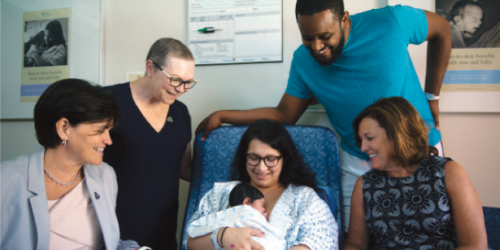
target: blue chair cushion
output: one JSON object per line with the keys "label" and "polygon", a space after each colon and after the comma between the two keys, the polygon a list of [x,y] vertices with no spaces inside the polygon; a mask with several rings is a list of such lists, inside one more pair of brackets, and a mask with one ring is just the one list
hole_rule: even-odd
{"label": "blue chair cushion", "polygon": [[330,188],[325,186],[319,186],[318,194],[328,205],[333,215],[335,215],[337,211],[336,201]]}

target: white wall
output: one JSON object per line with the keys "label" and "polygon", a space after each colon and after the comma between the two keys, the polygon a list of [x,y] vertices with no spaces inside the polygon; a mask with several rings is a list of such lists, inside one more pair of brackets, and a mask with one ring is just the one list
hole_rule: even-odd
{"label": "white wall", "polygon": [[[276,106],[284,92],[293,52],[301,42],[294,15],[295,0],[283,0],[284,26],[284,63],[274,63],[214,66],[197,66],[195,76],[199,83],[196,87],[180,98],[189,108],[191,114],[193,131],[201,120],[214,111],[221,109],[246,109],[265,106]],[[144,60],[150,45],[160,37],[174,37],[186,43],[187,13],[185,0],[105,0],[106,18],[103,57],[104,84],[109,85],[125,82],[126,72],[144,71]],[[441,124],[445,153],[464,166],[480,195],[483,205],[500,207],[500,200],[496,190],[500,190],[500,182],[496,181],[500,173],[500,165],[496,159],[500,152],[500,114],[453,114],[441,114]],[[38,147],[34,133],[32,121],[1,121],[1,159],[5,160],[32,151]],[[346,8],[351,14],[385,5],[386,0],[358,0],[354,1],[346,1]],[[302,124],[330,126],[325,113],[306,113],[298,122]],[[179,204],[179,228],[182,224],[189,183],[181,181]]]}

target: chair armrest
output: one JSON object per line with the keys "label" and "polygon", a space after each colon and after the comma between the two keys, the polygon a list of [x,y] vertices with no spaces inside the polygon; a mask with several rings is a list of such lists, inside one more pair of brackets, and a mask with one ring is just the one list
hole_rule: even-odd
{"label": "chair armrest", "polygon": [[319,186],[319,191],[318,189],[317,193],[320,197],[322,199],[327,203],[334,217],[335,217],[337,210],[336,201],[330,188],[325,186]]}

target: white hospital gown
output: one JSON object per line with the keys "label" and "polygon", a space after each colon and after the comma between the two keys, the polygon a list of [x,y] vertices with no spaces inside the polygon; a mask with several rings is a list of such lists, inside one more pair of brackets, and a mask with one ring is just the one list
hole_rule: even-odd
{"label": "white hospital gown", "polygon": [[285,231],[280,230],[272,226],[261,213],[249,206],[245,205],[237,206],[202,217],[190,223],[186,230],[190,238],[194,238],[208,234],[223,227],[230,227],[241,228],[246,227],[255,228],[266,234],[264,237],[251,237],[256,241],[262,245],[265,249],[278,250],[286,250],[287,244],[285,240]]}
{"label": "white hospital gown", "polygon": [[[308,246],[312,250],[338,250],[338,226],[328,206],[316,193],[313,189],[303,186],[297,186],[290,184],[283,193],[277,202],[271,213],[269,222],[274,228],[285,232],[286,249],[301,244]],[[190,219],[187,225],[200,218],[226,209],[228,205],[228,200],[230,192],[239,182],[234,180],[233,182],[215,183],[213,189],[208,192],[201,200],[198,209]],[[183,245],[186,246],[188,235],[186,234],[183,240]]]}

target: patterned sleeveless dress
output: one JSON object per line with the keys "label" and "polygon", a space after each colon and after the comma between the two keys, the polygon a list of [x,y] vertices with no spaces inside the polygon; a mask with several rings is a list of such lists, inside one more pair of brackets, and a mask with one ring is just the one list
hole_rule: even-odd
{"label": "patterned sleeveless dress", "polygon": [[432,156],[424,160],[419,167],[410,177],[390,177],[383,171],[371,170],[363,175],[363,200],[366,220],[369,232],[370,249],[416,249],[420,250],[443,249],[456,249],[457,244],[449,198],[445,187],[444,164],[453,159]]}

